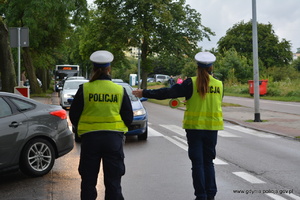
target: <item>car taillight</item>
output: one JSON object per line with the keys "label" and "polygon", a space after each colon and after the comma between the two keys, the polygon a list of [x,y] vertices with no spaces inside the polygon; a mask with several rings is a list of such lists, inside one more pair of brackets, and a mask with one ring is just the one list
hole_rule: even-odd
{"label": "car taillight", "polygon": [[58,111],[54,111],[50,112],[50,114],[61,118],[62,119],[67,119],[67,112],[64,110],[56,110]]}

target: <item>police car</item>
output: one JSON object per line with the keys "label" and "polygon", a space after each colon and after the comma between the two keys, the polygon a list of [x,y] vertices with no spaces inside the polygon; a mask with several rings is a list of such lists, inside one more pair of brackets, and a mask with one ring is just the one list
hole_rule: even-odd
{"label": "police car", "polygon": [[128,83],[122,82],[114,82],[124,87],[131,101],[133,112],[134,116],[133,121],[129,128],[129,131],[125,134],[128,135],[137,135],[137,136],[139,140],[146,140],[148,136],[148,117],[147,112],[142,103],[142,101],[146,101],[148,99],[146,98],[142,98],[140,99],[136,97],[132,94],[133,89],[132,88]]}

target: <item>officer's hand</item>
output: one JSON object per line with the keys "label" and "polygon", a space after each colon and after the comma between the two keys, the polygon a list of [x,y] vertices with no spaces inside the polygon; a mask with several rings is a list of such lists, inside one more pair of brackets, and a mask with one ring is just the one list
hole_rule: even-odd
{"label": "officer's hand", "polygon": [[139,98],[144,97],[142,96],[143,94],[143,89],[138,89],[136,90],[135,90],[131,93],[134,95]]}

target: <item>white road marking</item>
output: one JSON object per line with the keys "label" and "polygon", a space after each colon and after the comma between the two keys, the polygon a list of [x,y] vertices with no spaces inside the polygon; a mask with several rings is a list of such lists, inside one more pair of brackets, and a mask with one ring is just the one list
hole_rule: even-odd
{"label": "white road marking", "polygon": [[188,145],[186,140],[181,138],[177,136],[173,136],[174,138],[180,141],[186,145]]}
{"label": "white road marking", "polygon": [[264,138],[278,138],[278,136],[267,133],[266,132],[258,131],[251,129],[236,125],[232,125],[234,126],[227,126],[227,128],[241,132],[251,135]]}
{"label": "white road marking", "polygon": [[163,125],[159,125],[169,130],[182,136],[186,136],[186,132],[185,131],[182,127],[175,125],[165,125],[161,124]]}
{"label": "white road marking", "polygon": [[187,146],[183,144],[168,136],[164,136],[165,138],[174,144],[186,151],[188,150],[188,147]]}
{"label": "white road marking", "polygon": [[[178,137],[179,136],[174,136],[172,137],[176,139],[172,139],[171,137],[165,136],[165,138],[174,144],[187,151],[188,151],[187,141],[183,139]],[[215,158],[214,161],[213,161],[215,165],[227,165],[229,164],[224,161],[218,158]],[[184,145],[178,142],[179,140],[180,142],[184,143]],[[176,141],[177,139],[178,141]]]}
{"label": "white road marking", "polygon": [[300,197],[293,194],[290,194],[286,193],[284,194],[295,200],[300,200]]}
{"label": "white road marking", "polygon": [[287,200],[287,199],[275,194],[269,193],[266,194],[266,195],[275,200]]}
{"label": "white road marking", "polygon": [[238,176],[243,179],[253,184],[261,184],[265,183],[265,182],[248,173],[244,172],[233,172],[233,175],[234,173],[237,177]]}
{"label": "white road marking", "polygon": [[240,137],[240,136],[233,134],[227,131],[221,130],[222,131],[218,131],[218,136],[225,137]]}
{"label": "white road marking", "polygon": [[162,134],[148,126],[148,136],[155,136],[153,137],[158,136],[163,136],[163,134]]}

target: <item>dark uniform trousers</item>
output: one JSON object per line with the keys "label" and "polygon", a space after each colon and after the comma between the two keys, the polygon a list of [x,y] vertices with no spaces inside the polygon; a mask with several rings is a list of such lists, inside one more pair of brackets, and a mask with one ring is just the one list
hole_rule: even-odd
{"label": "dark uniform trousers", "polygon": [[125,174],[124,155],[123,148],[124,134],[119,132],[107,131],[98,131],[96,132],[87,133],[82,135],[81,152],[79,167],[79,173],[81,176],[82,181],[81,184],[81,200],[95,200],[97,197],[97,189],[96,189],[98,174],[99,173],[101,160],[102,160],[103,168],[105,191],[105,200],[124,200],[122,193],[121,186],[121,177]]}

